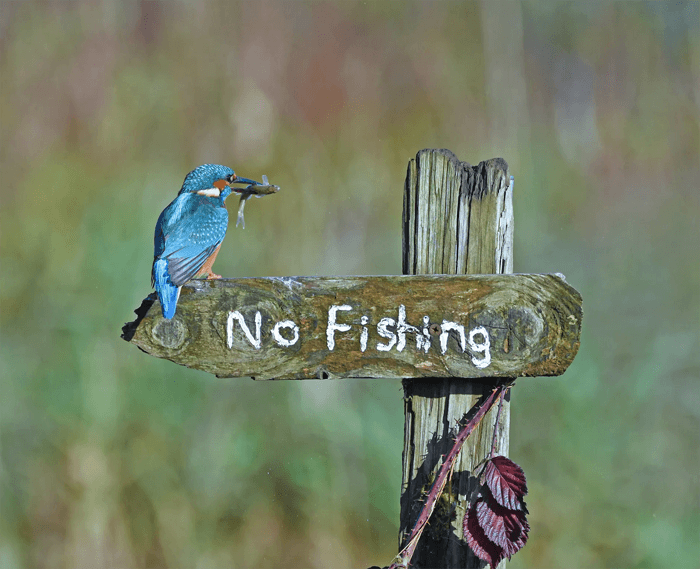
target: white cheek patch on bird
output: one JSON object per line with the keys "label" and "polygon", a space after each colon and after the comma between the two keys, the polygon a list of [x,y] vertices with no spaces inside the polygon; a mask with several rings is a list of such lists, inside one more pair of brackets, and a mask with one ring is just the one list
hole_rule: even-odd
{"label": "white cheek patch on bird", "polygon": [[210,188],[197,191],[196,193],[199,195],[218,198],[221,194],[221,190],[219,188],[213,187],[215,188]]}
{"label": "white cheek patch on bird", "polygon": [[276,185],[269,184],[267,176],[262,176],[263,184],[252,184],[242,189],[234,190],[241,195],[237,218],[236,227],[241,224],[243,229],[245,228],[244,211],[246,201],[251,197],[254,196],[258,198],[276,193],[281,189]]}

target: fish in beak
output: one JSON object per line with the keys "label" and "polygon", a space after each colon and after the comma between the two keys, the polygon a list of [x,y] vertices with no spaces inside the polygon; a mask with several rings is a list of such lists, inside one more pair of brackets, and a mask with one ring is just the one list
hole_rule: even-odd
{"label": "fish in beak", "polygon": [[259,198],[276,193],[280,190],[280,186],[269,184],[267,176],[263,174],[262,179],[262,183],[244,178],[237,177],[232,183],[246,183],[249,185],[244,188],[232,188],[233,192],[241,196],[240,199],[236,227],[241,224],[243,229],[245,228],[244,213],[245,202],[252,196]]}

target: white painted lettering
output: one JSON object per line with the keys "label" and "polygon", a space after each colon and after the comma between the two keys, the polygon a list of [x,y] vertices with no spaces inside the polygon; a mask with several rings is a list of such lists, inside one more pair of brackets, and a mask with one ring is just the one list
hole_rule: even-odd
{"label": "white painted lettering", "polygon": [[397,351],[402,352],[406,345],[406,332],[420,333],[419,332],[418,328],[406,323],[406,309],[404,305],[400,305],[398,311],[397,334],[398,338],[397,347]]}
{"label": "white painted lettering", "polygon": [[[397,320],[388,316],[380,319],[376,326],[377,334],[385,340],[376,342],[376,349],[381,352],[389,352],[395,347],[398,352],[402,352],[407,346],[407,334],[416,334],[416,352],[429,353],[432,343],[431,323],[428,315],[423,315],[421,327],[417,327],[407,323],[406,305],[399,304]],[[440,351],[443,355],[447,353],[450,336],[454,336],[457,352],[468,353],[474,366],[480,369],[488,367],[492,361],[490,337],[487,328],[482,326],[469,330],[456,322],[443,320],[439,336]],[[241,311],[232,311],[228,313],[226,328],[226,342],[229,349],[233,349],[236,322],[241,330],[235,334],[239,342],[246,344],[246,339],[254,349],[261,350],[262,346],[261,332],[262,316],[260,310],[254,313],[254,328],[248,325]],[[270,334],[277,345],[283,348],[289,348],[297,344],[301,338],[300,327],[291,319],[276,322],[271,328]],[[333,351],[336,346],[335,332],[349,332],[352,328],[351,324],[338,322],[338,312],[346,312],[354,310],[352,306],[344,304],[329,306],[326,334],[328,350]],[[370,315],[361,315],[360,322],[359,346],[362,354],[368,350],[370,335]],[[345,349],[357,349],[348,344]],[[435,322],[432,326],[437,327]]]}
{"label": "white painted lettering", "polygon": [[[299,339],[299,328],[292,320],[287,320],[276,323],[272,331],[272,335],[277,344],[283,347],[292,347]],[[288,340],[283,337],[280,332],[281,327],[282,328],[292,329],[292,339]]]}
{"label": "white painted lettering", "polygon": [[353,308],[348,305],[333,305],[329,308],[328,315],[328,324],[326,332],[328,349],[332,351],[335,346],[335,341],[334,334],[336,330],[342,332],[350,330],[350,325],[346,324],[338,324],[336,321],[337,311],[349,311]]}
{"label": "white painted lettering", "polygon": [[429,318],[426,314],[423,318],[423,326],[420,332],[416,334],[416,347],[419,351],[422,350],[426,353],[429,351],[431,344],[431,339],[428,328],[429,324]]}
{"label": "white painted lettering", "polygon": [[466,343],[464,326],[450,321],[443,320],[441,328],[443,329],[440,336],[441,354],[445,354],[447,350],[447,344],[449,336],[449,332],[453,330],[459,334],[460,346],[463,353],[466,348]]}
{"label": "white painted lettering", "polygon": [[233,337],[234,319],[238,321],[241,328],[251,345],[258,351],[261,347],[261,324],[262,320],[260,311],[257,311],[255,315],[255,336],[253,336],[245,321],[243,315],[238,311],[232,311],[228,313],[227,326],[227,344],[229,349],[233,349]]}
{"label": "white painted lettering", "polygon": [[360,342],[361,352],[365,352],[367,347],[368,337],[368,329],[366,325],[369,321],[369,319],[365,314],[361,318],[362,329],[360,338]]}
{"label": "white painted lettering", "polygon": [[[485,356],[481,359],[477,359],[476,357],[472,357],[472,361],[475,366],[481,369],[485,368],[491,363],[490,344],[490,339],[488,331],[482,326],[471,330],[469,334],[469,344],[472,351],[479,353],[483,352]],[[474,339],[477,335],[483,336],[484,341],[480,343],[476,343]]]}
{"label": "white painted lettering", "polygon": [[390,340],[386,345],[380,342],[377,343],[377,349],[380,351],[390,351],[397,341],[396,334],[388,329],[388,326],[395,326],[396,324],[395,319],[386,317],[388,318],[382,318],[377,325],[377,330],[379,335]]}

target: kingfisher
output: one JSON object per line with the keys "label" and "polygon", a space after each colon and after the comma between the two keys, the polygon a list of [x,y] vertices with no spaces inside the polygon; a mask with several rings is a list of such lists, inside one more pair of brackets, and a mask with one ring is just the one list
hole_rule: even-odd
{"label": "kingfisher", "polygon": [[[238,215],[241,219],[243,203],[252,195],[260,197],[278,190],[280,188],[237,176],[233,169],[220,165],[206,163],[188,173],[177,196],[161,213],[156,224],[154,240],[154,259],[152,269],[152,285],[156,290],[164,319],[173,319],[182,285],[194,278],[217,279],[222,277],[212,272],[212,267],[226,233],[228,224],[228,213],[225,206],[225,200],[232,192],[241,195],[241,208]],[[234,187],[233,184],[246,184],[245,188]]]}

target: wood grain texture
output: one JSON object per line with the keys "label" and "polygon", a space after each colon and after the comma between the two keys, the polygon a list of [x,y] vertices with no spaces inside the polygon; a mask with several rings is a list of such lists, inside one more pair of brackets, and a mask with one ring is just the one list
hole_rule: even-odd
{"label": "wood grain texture", "polygon": [[[196,280],[183,287],[174,319],[164,320],[157,300],[129,328],[126,338],[147,353],[224,377],[252,376],[258,379],[296,379],[358,377],[388,378],[449,377],[506,377],[562,374],[578,350],[580,327],[580,295],[557,275],[464,276],[406,276],[305,277]],[[329,312],[332,306],[346,306],[348,310],[337,310],[332,350],[328,345]],[[489,334],[489,363],[485,365],[484,335],[478,332],[473,339],[476,351],[469,342],[469,332],[481,326]],[[259,346],[248,338],[239,319],[228,316],[236,310],[257,342],[256,313],[260,313]],[[445,326],[446,321],[464,327],[464,335]],[[380,334],[378,325],[385,319],[385,337]],[[404,322],[398,311],[404,306]],[[367,338],[363,347],[363,330]]]}
{"label": "wood grain texture", "polygon": [[[405,185],[403,219],[403,269],[405,274],[440,274],[511,273],[513,266],[513,229],[512,184],[505,161],[497,158],[483,162],[473,167],[461,161],[450,150],[422,150],[409,164]],[[453,444],[457,423],[480,398],[492,389],[493,382],[479,380],[449,378],[438,380],[404,379],[405,424],[400,529],[399,543],[402,548],[419,514],[422,502],[445,456]],[[465,444],[457,460],[451,482],[434,512],[410,565],[417,568],[439,567],[448,568],[481,567],[481,562],[469,549],[462,537],[462,521],[469,502],[475,498],[479,490],[478,480],[473,476],[475,468],[490,452],[493,435],[496,430],[495,453],[507,456],[510,416],[509,401],[505,401],[497,426],[495,408],[487,414]],[[536,287],[531,293],[536,297],[541,293]]]}

